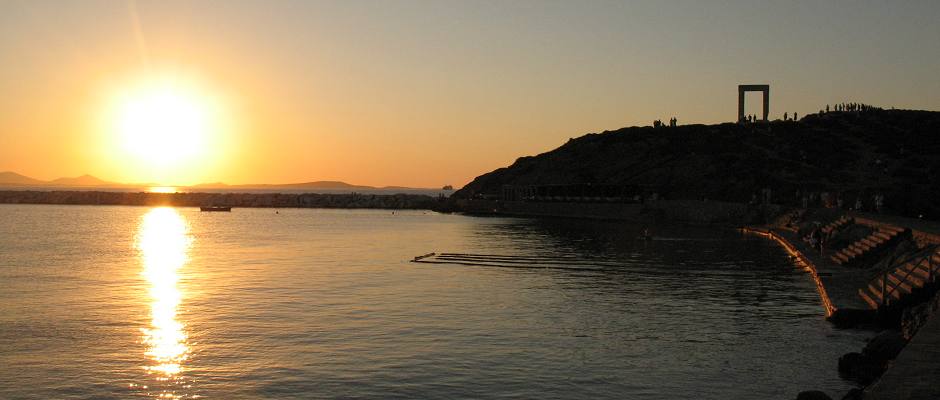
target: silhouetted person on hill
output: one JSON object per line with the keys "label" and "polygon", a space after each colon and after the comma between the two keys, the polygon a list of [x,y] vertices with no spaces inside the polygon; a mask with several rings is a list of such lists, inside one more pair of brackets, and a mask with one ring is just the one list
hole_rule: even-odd
{"label": "silhouetted person on hill", "polygon": [[825,110],[825,111],[827,114],[830,110],[830,108],[828,104],[827,103]]}
{"label": "silhouetted person on hill", "polygon": [[788,119],[788,114],[786,111],[784,114],[784,121],[787,121]]}

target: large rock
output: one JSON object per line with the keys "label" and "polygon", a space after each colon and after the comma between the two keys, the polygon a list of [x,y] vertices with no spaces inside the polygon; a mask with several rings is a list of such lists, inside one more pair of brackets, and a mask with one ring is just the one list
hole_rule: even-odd
{"label": "large rock", "polygon": [[796,400],[834,400],[822,391],[813,390],[811,391],[806,391],[800,392],[797,396]]}
{"label": "large rock", "polygon": [[930,316],[940,310],[940,295],[935,294],[930,301],[911,307],[904,309],[901,320],[901,332],[905,339],[910,340],[916,333],[926,322]]}
{"label": "large rock", "polygon": [[848,391],[841,399],[842,400],[863,400],[864,396],[864,393],[862,389],[857,388],[853,388]]}
{"label": "large rock", "polygon": [[862,353],[853,352],[846,354],[839,358],[838,365],[838,370],[843,377],[853,380],[864,385],[871,383],[881,375],[884,370],[884,363]]}
{"label": "large rock", "polygon": [[885,330],[869,340],[862,353],[876,361],[883,363],[887,361],[895,359],[900,352],[905,346],[907,342],[899,331],[891,330]]}

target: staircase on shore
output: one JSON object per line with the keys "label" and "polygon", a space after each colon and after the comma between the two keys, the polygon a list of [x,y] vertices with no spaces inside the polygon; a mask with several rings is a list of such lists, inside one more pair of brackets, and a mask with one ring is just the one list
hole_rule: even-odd
{"label": "staircase on shore", "polygon": [[850,217],[843,216],[821,228],[822,233],[827,236],[833,236],[837,232],[843,228],[847,226],[855,223],[854,218]]}
{"label": "staircase on shore", "polygon": [[940,274],[940,250],[932,248],[927,254],[907,261],[895,268],[880,274],[869,282],[867,287],[858,290],[858,294],[872,309],[877,310],[884,305],[890,305],[899,301],[916,290],[937,281]]}
{"label": "staircase on shore", "polygon": [[910,229],[885,225],[881,225],[872,234],[853,243],[840,250],[830,257],[833,262],[839,265],[848,266],[857,266],[872,255],[877,253],[894,243],[900,238],[905,235],[910,235]]}

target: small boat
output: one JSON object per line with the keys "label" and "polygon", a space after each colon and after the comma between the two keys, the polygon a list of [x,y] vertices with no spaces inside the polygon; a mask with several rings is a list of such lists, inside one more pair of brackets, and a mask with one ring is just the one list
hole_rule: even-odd
{"label": "small boat", "polygon": [[232,207],[228,206],[208,206],[206,207],[200,207],[200,211],[205,212],[230,212]]}

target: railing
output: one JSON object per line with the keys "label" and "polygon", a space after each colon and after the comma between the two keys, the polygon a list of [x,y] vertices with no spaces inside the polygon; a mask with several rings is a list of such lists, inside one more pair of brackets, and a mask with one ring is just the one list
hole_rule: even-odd
{"label": "railing", "polygon": [[[925,284],[933,283],[934,277],[934,272],[933,257],[937,252],[940,245],[932,245],[919,251],[914,255],[900,262],[891,262],[884,270],[880,272],[882,284],[881,291],[881,307],[889,305],[889,297],[899,290],[902,283],[907,282],[911,274],[926,260],[927,266],[928,277]],[[914,260],[916,260],[901,278],[899,278],[899,282],[891,284],[889,290],[888,275],[895,271],[900,267]]]}

